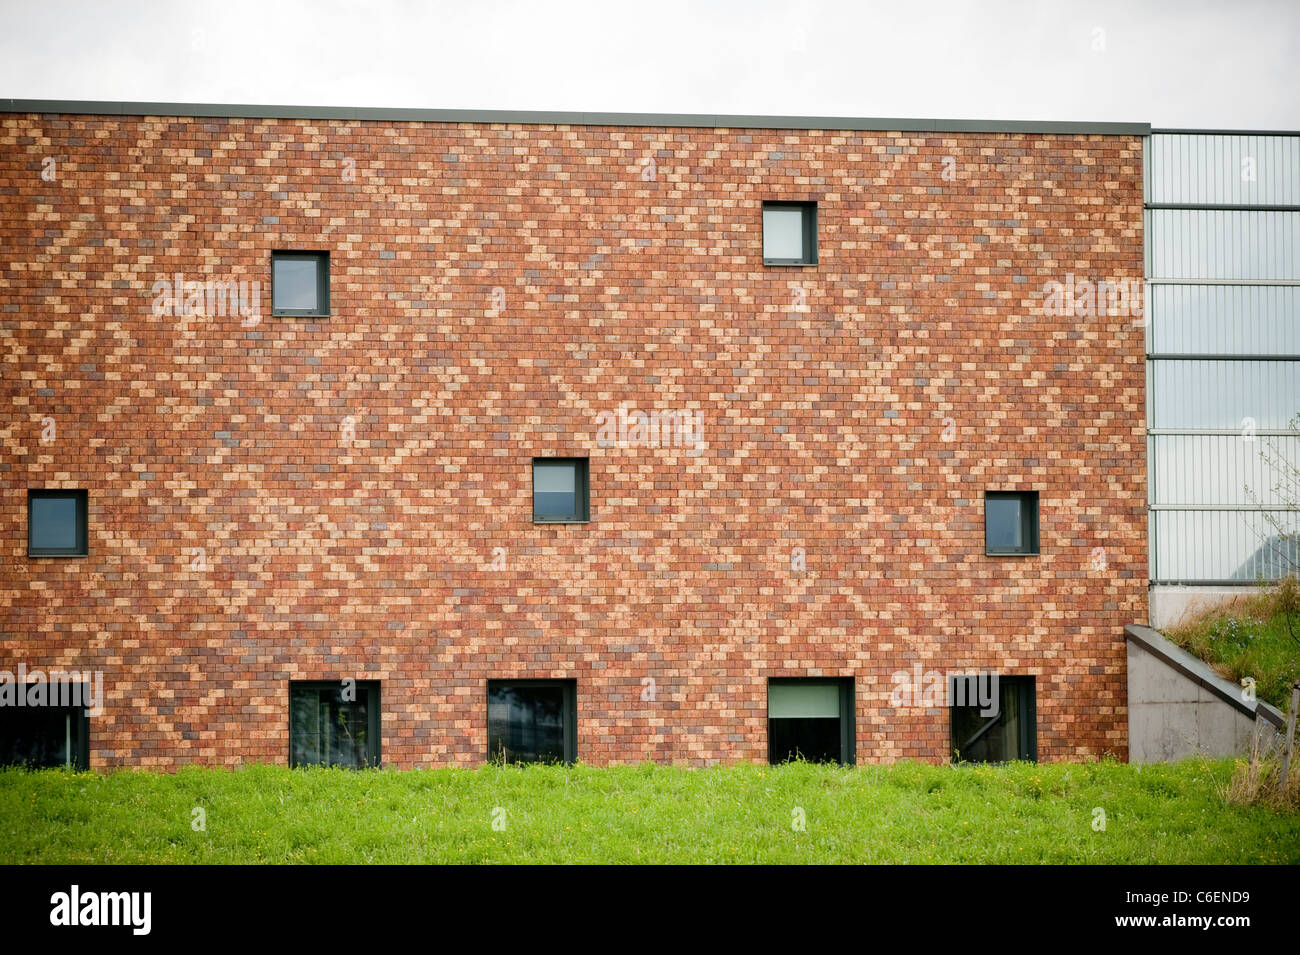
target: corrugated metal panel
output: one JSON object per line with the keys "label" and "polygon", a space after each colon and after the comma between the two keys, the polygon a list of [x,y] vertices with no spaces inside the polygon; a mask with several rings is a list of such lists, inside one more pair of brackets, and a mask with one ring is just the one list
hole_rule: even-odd
{"label": "corrugated metal panel", "polygon": [[1149,326],[1149,350],[1154,353],[1179,354],[1259,354],[1300,355],[1300,286],[1152,285],[1146,289],[1146,304]]}
{"label": "corrugated metal panel", "polygon": [[1146,211],[1151,277],[1160,279],[1300,280],[1300,212],[1233,211],[1229,210],[1155,210]]}
{"label": "corrugated metal panel", "polygon": [[1235,135],[1153,135],[1149,141],[1147,166],[1149,171],[1147,201],[1152,203],[1300,205],[1300,137]]}
{"label": "corrugated metal panel", "polygon": [[1151,427],[1158,429],[1285,429],[1300,409],[1300,362],[1260,361],[1163,360],[1148,362],[1148,385],[1151,397]]}
{"label": "corrugated metal panel", "polygon": [[1151,435],[1150,499],[1154,505],[1243,506],[1283,507],[1287,504],[1286,495],[1277,489],[1283,481],[1285,464],[1300,469],[1300,434],[1287,436],[1234,434],[1230,435]]}
{"label": "corrugated metal panel", "polygon": [[[1159,542],[1159,551],[1154,558],[1153,579],[1164,581],[1221,581],[1238,580],[1245,583],[1276,578],[1295,566],[1300,557],[1295,547],[1288,547],[1264,512],[1158,510],[1151,513],[1153,537]],[[1290,532],[1297,528],[1295,512],[1271,512],[1284,531]]]}

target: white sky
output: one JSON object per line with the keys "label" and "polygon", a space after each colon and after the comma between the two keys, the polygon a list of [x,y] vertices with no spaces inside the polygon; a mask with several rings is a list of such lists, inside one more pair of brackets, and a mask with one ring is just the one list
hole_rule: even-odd
{"label": "white sky", "polygon": [[0,0],[0,97],[244,103],[1058,120],[1146,121],[1160,127],[1300,129],[1300,0],[1101,0],[1097,2],[912,0],[715,0],[464,0],[457,2],[402,0],[134,0]]}

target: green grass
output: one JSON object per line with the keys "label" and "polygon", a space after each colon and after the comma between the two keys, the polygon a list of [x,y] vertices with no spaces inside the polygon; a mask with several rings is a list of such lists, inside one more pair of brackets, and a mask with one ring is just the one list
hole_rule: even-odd
{"label": "green grass", "polygon": [[[186,768],[172,775],[127,771],[106,775],[60,771],[0,770],[0,863],[513,863],[536,862],[817,863],[1300,863],[1300,814],[1226,804],[1222,796],[1231,775],[1231,760],[1136,767],[1109,761],[1101,763],[955,767],[909,763],[852,768],[797,764],[780,767],[746,765],[693,769],[651,765],[605,768],[527,767],[358,772],[253,766],[237,770]],[[196,806],[206,810],[206,831],[190,827]],[[1095,808],[1106,811],[1105,831],[1094,830]],[[802,809],[807,828],[795,830],[796,808]],[[505,828],[493,830],[494,812]]]}
{"label": "green grass", "polygon": [[1296,584],[1292,582],[1281,588],[1262,589],[1259,593],[1229,600],[1165,631],[1168,638],[1212,665],[1225,677],[1237,683],[1247,676],[1255,678],[1257,696],[1286,712],[1290,709],[1291,686],[1300,676],[1300,612],[1291,612],[1289,629],[1283,602],[1296,599]]}

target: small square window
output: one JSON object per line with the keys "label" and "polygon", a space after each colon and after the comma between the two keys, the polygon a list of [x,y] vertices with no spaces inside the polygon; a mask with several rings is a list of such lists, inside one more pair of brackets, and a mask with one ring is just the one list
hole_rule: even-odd
{"label": "small square window", "polygon": [[380,766],[380,690],[378,681],[349,681],[296,681],[290,683],[290,762],[293,767],[312,765],[366,768]]}
{"label": "small square window", "polygon": [[817,206],[815,202],[766,201],[762,206],[763,228],[763,264],[771,266],[793,265],[797,266],[817,264]]}
{"label": "small square window", "polygon": [[985,492],[985,515],[986,555],[1035,555],[1039,553],[1038,492]]}
{"label": "small square window", "polygon": [[329,316],[329,256],[327,252],[297,252],[277,251],[272,253],[272,314],[286,316]]}
{"label": "small square window", "polygon": [[589,520],[588,458],[538,458],[533,460],[533,522],[581,523]]}
{"label": "small square window", "polygon": [[60,556],[86,556],[88,552],[87,510],[88,506],[87,492],[83,490],[28,490],[28,555],[35,557]]}
{"label": "small square window", "polygon": [[768,681],[768,724],[769,762],[774,765],[796,759],[850,765],[854,763],[856,738],[853,681],[849,679],[773,678]]}
{"label": "small square window", "polygon": [[1035,682],[1033,676],[1001,676],[994,674],[992,682],[986,675],[953,677],[950,686],[950,725],[951,755],[954,762],[981,762],[1036,761],[1036,711]]}
{"label": "small square window", "polygon": [[[46,705],[0,706],[0,765],[21,766],[33,769],[65,767],[81,771],[88,769],[88,753],[89,719],[85,707],[80,705],[57,705],[70,700],[88,700],[88,685],[60,684],[49,682],[44,687],[48,695]],[[14,687],[17,693],[29,694],[28,685],[18,684]],[[56,699],[54,693],[67,694]]]}
{"label": "small square window", "polygon": [[500,763],[573,763],[576,758],[576,681],[563,679],[546,680],[488,681],[488,759]]}

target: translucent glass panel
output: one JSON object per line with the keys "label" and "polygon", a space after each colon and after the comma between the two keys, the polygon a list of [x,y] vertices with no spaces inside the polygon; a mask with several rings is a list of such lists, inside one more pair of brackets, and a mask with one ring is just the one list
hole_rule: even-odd
{"label": "translucent glass panel", "polygon": [[986,500],[986,548],[992,550],[1017,550],[1023,548],[1023,538],[1021,516],[1021,502],[1015,498],[993,498]]}
{"label": "translucent glass panel", "polygon": [[1251,420],[1256,429],[1285,429],[1292,418],[1300,409],[1300,362],[1264,361],[1159,360],[1147,362],[1151,414],[1150,427],[1158,429],[1244,429]]}
{"label": "translucent glass panel", "polygon": [[773,683],[769,685],[768,702],[768,718],[840,718],[840,685],[834,681],[816,683]]}
{"label": "translucent glass panel", "polygon": [[274,307],[280,309],[315,309],[317,305],[317,276],[318,262],[310,259],[293,259],[277,258],[275,262],[274,275]]}
{"label": "translucent glass panel", "polygon": [[786,207],[768,207],[763,209],[763,219],[764,259],[798,260],[805,258],[804,241],[803,209]]}
{"label": "translucent glass panel", "polygon": [[[1300,456],[1300,437],[1259,433],[1286,429],[1300,410],[1300,361],[1208,360],[1148,361],[1148,424],[1152,429],[1233,431],[1227,435],[1152,435],[1149,439],[1149,486],[1152,577],[1159,580],[1186,582],[1274,578],[1289,567],[1263,512],[1249,508],[1282,506],[1296,493],[1277,491],[1286,464]],[[1148,278],[1216,282],[1292,282],[1300,280],[1300,212],[1264,209],[1148,209],[1146,216]],[[1149,204],[1300,206],[1300,136],[1189,134],[1152,134],[1144,149],[1146,200]],[[1148,352],[1158,355],[1300,355],[1300,287],[1283,285],[1154,284],[1147,287]],[[1273,515],[1294,522],[1295,512],[1275,511]]]}
{"label": "translucent glass panel", "polygon": [[[1277,490],[1279,484],[1287,484],[1286,467],[1300,468],[1300,436],[1257,435],[1254,440],[1246,440],[1241,434],[1228,435],[1152,435],[1150,439],[1149,482],[1151,503],[1160,505],[1286,506],[1288,494]],[[1297,486],[1289,495],[1300,493]]]}
{"label": "translucent glass panel", "polygon": [[1196,134],[1155,134],[1149,138],[1146,152],[1147,182],[1147,201],[1151,203],[1300,205],[1300,137]]}
{"label": "translucent glass panel", "polygon": [[[1153,549],[1152,576],[1155,581],[1239,581],[1243,583],[1274,579],[1300,566],[1300,549],[1295,544],[1295,538],[1286,539],[1268,522],[1268,513],[1259,511],[1157,510],[1150,514]],[[1285,532],[1293,534],[1300,529],[1300,516],[1295,512],[1270,512]]]}
{"label": "translucent glass panel", "polygon": [[1148,320],[1149,350],[1154,353],[1181,354],[1191,353],[1300,355],[1300,286],[1153,285],[1148,287],[1146,301]]}
{"label": "translucent glass panel", "polygon": [[775,201],[764,203],[762,209],[763,239],[763,257],[765,265],[810,265],[817,263],[816,236],[816,204],[809,202],[795,202]]}
{"label": "translucent glass panel", "polygon": [[1150,278],[1166,279],[1300,280],[1300,212],[1205,210],[1156,210],[1147,210],[1147,235]]}

